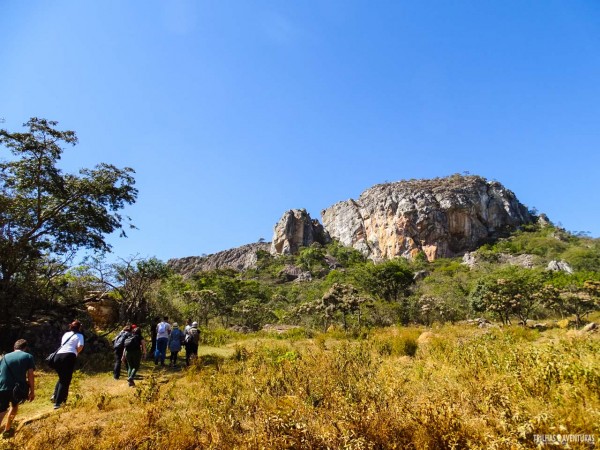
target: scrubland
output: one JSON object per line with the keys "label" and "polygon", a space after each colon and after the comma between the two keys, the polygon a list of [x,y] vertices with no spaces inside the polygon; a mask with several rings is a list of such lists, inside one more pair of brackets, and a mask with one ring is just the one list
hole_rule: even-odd
{"label": "scrubland", "polygon": [[[555,328],[544,332],[518,327],[480,329],[463,325],[450,325],[430,328],[392,327],[368,331],[351,338],[338,331],[313,335],[297,329],[281,336],[251,335],[215,349],[201,348],[201,356],[190,369],[174,370],[158,368],[146,361],[134,388],[128,388],[125,380],[114,381],[107,366],[105,372],[76,372],[67,406],[53,412],[49,398],[56,377],[51,373],[38,372],[37,400],[22,406],[17,421],[18,431],[13,439],[0,441],[0,449],[388,449],[509,449],[536,448],[534,435],[591,435],[600,440],[600,336]],[[586,444],[571,443],[571,448],[591,448]]]}

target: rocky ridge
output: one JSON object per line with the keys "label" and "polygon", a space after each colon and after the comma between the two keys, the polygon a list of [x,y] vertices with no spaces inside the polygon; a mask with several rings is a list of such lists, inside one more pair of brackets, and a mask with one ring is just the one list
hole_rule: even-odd
{"label": "rocky ridge", "polygon": [[204,256],[192,256],[181,258],[170,259],[167,263],[174,271],[183,275],[190,275],[202,271],[206,271],[218,269],[229,268],[237,270],[243,270],[255,266],[257,261],[257,251],[261,250],[266,252],[270,252],[271,243],[267,242],[258,242],[227,250]]}
{"label": "rocky ridge", "polygon": [[351,199],[337,203],[321,212],[323,224],[313,218],[303,209],[293,209],[285,212],[274,228],[272,243],[255,243],[201,257],[195,256],[170,260],[168,264],[176,271],[185,274],[228,267],[238,270],[254,267],[257,261],[256,252],[260,250],[267,251],[274,255],[294,254],[301,248],[317,242],[324,245],[334,239],[361,252],[366,256],[376,261],[399,257],[412,258],[422,252],[429,261],[442,257],[460,256],[533,220],[527,208],[518,201],[514,193],[495,181],[490,181],[478,176],[465,176],[456,174],[448,177],[425,180],[410,180],[376,185],[364,191],[357,200]]}

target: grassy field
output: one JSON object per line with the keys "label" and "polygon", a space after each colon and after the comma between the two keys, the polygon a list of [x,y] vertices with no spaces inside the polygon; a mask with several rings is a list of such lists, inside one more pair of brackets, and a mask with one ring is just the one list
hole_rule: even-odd
{"label": "grassy field", "polygon": [[[16,422],[18,430],[13,439],[0,441],[0,449],[420,449],[509,449],[536,448],[535,435],[591,435],[600,440],[600,336],[556,328],[541,332],[520,327],[482,329],[464,325],[428,329],[395,327],[371,331],[354,339],[336,331],[308,338],[297,332],[287,337],[256,335],[215,348],[201,347],[199,360],[192,368],[179,370],[155,368],[154,363],[144,362],[136,388],[129,388],[125,380],[113,381],[109,366],[104,373],[76,373],[67,406],[55,412],[49,399],[56,377],[53,373],[38,373],[37,400],[22,406]],[[571,443],[571,448],[592,448],[586,444]]]}

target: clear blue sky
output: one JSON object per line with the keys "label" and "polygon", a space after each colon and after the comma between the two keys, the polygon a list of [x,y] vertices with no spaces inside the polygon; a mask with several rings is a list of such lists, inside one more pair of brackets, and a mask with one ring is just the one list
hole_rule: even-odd
{"label": "clear blue sky", "polygon": [[536,208],[569,230],[600,235],[600,1],[493,1],[264,1],[136,0],[82,1],[0,0],[0,116],[6,120],[1,126],[17,132],[31,115],[59,121],[59,128],[76,130],[81,144],[66,151],[62,167],[69,172],[101,161],[135,168],[140,200],[125,211],[139,228],[126,239],[111,238],[116,256],[137,254],[164,259],[210,253],[272,237],[273,227],[287,209],[306,208],[318,220],[321,210],[341,200],[355,198],[372,185],[386,181],[443,176],[466,171],[502,182],[529,208]]}

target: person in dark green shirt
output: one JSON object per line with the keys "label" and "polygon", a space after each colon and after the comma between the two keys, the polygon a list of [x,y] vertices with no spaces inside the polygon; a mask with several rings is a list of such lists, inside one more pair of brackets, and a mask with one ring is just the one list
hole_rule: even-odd
{"label": "person in dark green shirt", "polygon": [[13,433],[12,428],[12,423],[18,411],[18,403],[13,400],[13,389],[17,382],[29,385],[29,393],[28,400],[33,401],[35,397],[35,392],[34,374],[35,366],[33,356],[26,352],[27,348],[27,340],[21,339],[15,342],[14,347],[14,351],[6,354],[0,362],[0,425],[1,425],[10,403],[10,409],[8,415],[3,437],[10,437]]}

